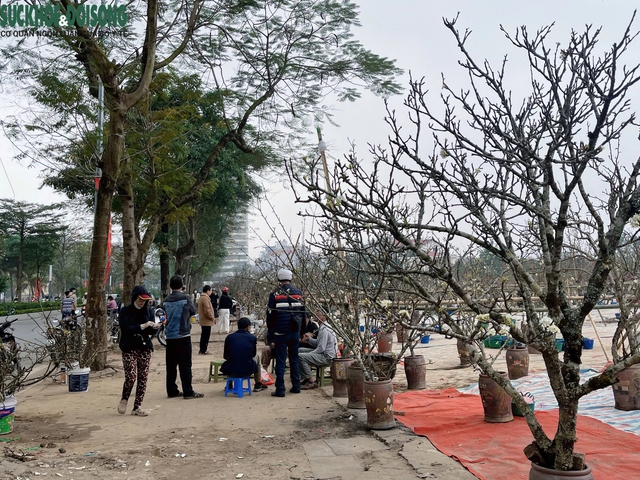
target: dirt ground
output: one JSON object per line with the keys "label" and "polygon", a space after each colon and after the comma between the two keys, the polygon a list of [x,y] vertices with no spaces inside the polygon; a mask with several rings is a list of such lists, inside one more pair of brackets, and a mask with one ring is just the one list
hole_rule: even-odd
{"label": "dirt ground", "polygon": [[[331,386],[278,398],[270,397],[273,387],[238,400],[235,396],[224,397],[224,383],[208,383],[208,368],[210,360],[221,358],[224,336],[213,334],[210,346],[211,356],[196,355],[200,328],[196,324],[191,335],[194,346],[194,389],[206,395],[201,399],[166,398],[164,349],[156,344],[143,408],[152,411],[148,417],[130,416],[132,397],[126,415],[119,415],[116,410],[120,398],[123,378],[119,349],[111,350],[109,357],[110,368],[102,372],[91,372],[88,393],[69,393],[65,385],[49,380],[18,393],[14,431],[0,438],[5,456],[0,462],[0,479],[30,479],[43,476],[57,478],[188,479],[262,479],[371,478],[391,475],[397,480],[416,478],[470,478],[462,466],[438,474],[420,472],[402,455],[402,442],[387,442],[382,449],[371,448],[355,455],[355,468],[362,471],[356,475],[346,473],[329,477],[316,476],[308,452],[320,439],[330,444],[373,438],[374,434],[365,428],[363,412],[346,409],[346,399],[333,399]],[[428,359],[427,386],[431,389],[465,386],[477,382],[478,374],[471,368],[460,368],[454,340],[432,335],[430,344],[418,346],[417,353]],[[436,469],[447,460],[424,439],[420,439],[422,462]],[[606,360],[596,340],[595,350],[585,351],[585,366],[602,366]],[[397,393],[406,389],[406,380],[401,367],[393,381]],[[531,374],[543,369],[540,356],[531,355]],[[611,337],[612,326],[597,325],[605,342]],[[593,330],[585,326],[585,335],[593,338]],[[504,363],[503,351],[498,357],[497,364]],[[408,430],[398,424],[398,430]]]}

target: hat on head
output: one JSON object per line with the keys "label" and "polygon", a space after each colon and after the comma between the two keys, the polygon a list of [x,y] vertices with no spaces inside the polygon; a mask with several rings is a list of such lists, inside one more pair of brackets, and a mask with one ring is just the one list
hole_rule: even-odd
{"label": "hat on head", "polygon": [[240,330],[245,329],[251,325],[251,320],[247,317],[243,317],[238,320],[237,329]]}
{"label": "hat on head", "polygon": [[293,276],[292,271],[284,268],[281,268],[277,273],[277,279],[280,281],[292,280]]}
{"label": "hat on head", "polygon": [[227,292],[229,291],[228,287],[222,287],[222,292],[225,293],[223,292]]}
{"label": "hat on head", "polygon": [[135,298],[140,298],[145,300],[149,300],[153,298],[151,296],[144,286],[135,286],[133,290],[132,291],[132,298],[137,299]]}

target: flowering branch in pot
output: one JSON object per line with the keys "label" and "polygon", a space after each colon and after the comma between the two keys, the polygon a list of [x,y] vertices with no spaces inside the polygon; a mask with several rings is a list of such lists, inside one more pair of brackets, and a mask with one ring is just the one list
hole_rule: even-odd
{"label": "flowering branch in pot", "polygon": [[[497,68],[471,54],[467,47],[472,35],[457,28],[457,19],[443,20],[463,58],[454,68],[462,68],[468,81],[466,90],[450,88],[444,78],[438,95],[430,94],[424,80],[411,78],[405,104],[407,119],[399,120],[397,110],[388,107],[386,121],[391,131],[387,145],[370,147],[370,158],[362,159],[352,152],[334,164],[330,180],[336,189],[328,190],[324,181],[303,168],[287,165],[297,199],[313,206],[304,212],[328,226],[337,224],[344,250],[385,259],[385,280],[391,277],[437,313],[440,332],[460,339],[473,348],[473,362],[518,401],[519,393],[492,368],[491,358],[479,343],[484,334],[474,316],[487,314],[496,331],[500,331],[502,313],[520,312],[526,329],[508,325],[512,338],[540,350],[559,409],[558,428],[546,433],[533,415],[522,409],[533,439],[524,454],[536,465],[561,471],[589,470],[583,455],[575,451],[579,400],[590,392],[616,384],[618,373],[640,361],[639,347],[630,345],[612,365],[582,383],[580,377],[585,319],[607,294],[617,252],[639,239],[639,226],[630,222],[640,211],[640,159],[627,153],[637,150],[636,135],[626,133],[635,124],[630,99],[640,86],[640,65],[635,59],[631,65],[622,64],[637,40],[633,17],[616,42],[600,54],[599,30],[572,31],[562,44],[550,39],[551,26],[533,32],[523,27],[513,34],[503,31],[510,45],[529,63],[526,72],[530,85],[519,85],[519,99],[505,83],[517,64],[505,61]],[[567,292],[579,273],[584,286],[577,298]],[[559,355],[551,327],[557,327],[565,343],[565,351]],[[366,242],[351,243],[352,234],[366,235]],[[450,314],[452,304],[460,308]]]}

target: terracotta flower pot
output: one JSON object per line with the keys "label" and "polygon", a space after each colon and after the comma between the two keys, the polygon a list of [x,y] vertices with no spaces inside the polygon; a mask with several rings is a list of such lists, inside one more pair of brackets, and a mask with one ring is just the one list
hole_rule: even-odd
{"label": "terracotta flower pot", "polygon": [[507,349],[506,354],[506,361],[509,378],[513,380],[526,376],[528,376],[529,370],[529,353],[526,345],[521,346],[517,345]]}
{"label": "terracotta flower pot", "polygon": [[416,355],[414,356],[408,356],[404,357],[404,368],[409,390],[417,390],[426,388],[426,364],[423,355]]}
{"label": "terracotta flower pot", "polygon": [[332,360],[331,369],[331,373],[333,389],[333,397],[348,397],[347,382],[347,368],[356,360],[352,358],[336,358]]}
{"label": "terracotta flower pot", "polygon": [[364,395],[364,376],[362,367],[356,363],[352,363],[347,370],[347,377],[348,403],[346,407],[356,409],[365,409],[366,407]]}
{"label": "terracotta flower pot", "polygon": [[640,410],[640,364],[636,364],[627,368],[618,374],[618,382],[612,385],[615,403],[615,409],[626,411],[636,410]]}
{"label": "terracotta flower pot", "polygon": [[364,387],[365,401],[367,413],[367,420],[366,424],[368,428],[376,430],[385,430],[395,427],[395,421],[393,413],[393,390],[392,379],[379,381],[364,381]]}
{"label": "terracotta flower pot", "polygon": [[[484,421],[491,423],[503,423],[513,421],[513,416],[511,406],[512,399],[503,388],[492,379],[486,375],[480,373],[479,382],[479,388],[484,410]],[[508,378],[506,372],[499,372],[504,378]]]}
{"label": "terracotta flower pot", "polygon": [[594,480],[594,477],[589,466],[587,466],[584,470],[576,471],[560,471],[539,466],[531,462],[531,467],[529,475],[529,480],[562,480],[566,479],[577,480]]}
{"label": "terracotta flower pot", "polygon": [[393,334],[391,333],[381,331],[377,333],[378,351],[380,353],[389,353],[392,351],[393,341]]}

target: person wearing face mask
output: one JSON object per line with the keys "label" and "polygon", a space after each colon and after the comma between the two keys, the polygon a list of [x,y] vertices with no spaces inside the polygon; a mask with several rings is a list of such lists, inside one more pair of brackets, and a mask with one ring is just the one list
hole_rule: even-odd
{"label": "person wearing face mask", "polygon": [[131,304],[121,309],[119,323],[121,334],[119,345],[122,352],[123,366],[125,377],[121,400],[118,406],[118,411],[121,415],[126,412],[128,401],[133,389],[133,384],[137,382],[134,404],[131,414],[137,416],[147,416],[149,413],[140,409],[145,394],[151,356],[153,349],[150,337],[154,335],[156,330],[160,327],[160,323],[155,323],[153,311],[149,306],[149,302],[152,298],[144,286],[135,286],[132,291]]}

